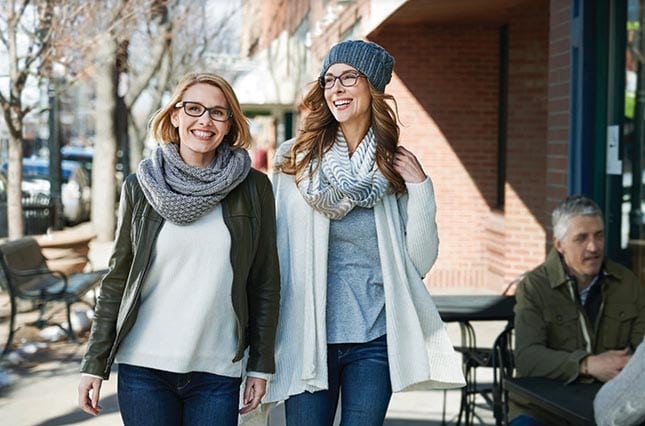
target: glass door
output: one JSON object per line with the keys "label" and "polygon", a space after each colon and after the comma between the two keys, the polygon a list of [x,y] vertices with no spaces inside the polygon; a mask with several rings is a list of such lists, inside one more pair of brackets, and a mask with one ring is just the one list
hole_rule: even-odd
{"label": "glass door", "polygon": [[[625,78],[624,91],[624,117],[622,129],[622,145],[619,152],[622,163],[622,196],[620,238],[621,248],[627,251],[633,271],[645,282],[645,181],[643,148],[645,144],[645,0],[628,0],[625,29],[626,33],[624,67]],[[607,155],[612,155],[608,150]]]}

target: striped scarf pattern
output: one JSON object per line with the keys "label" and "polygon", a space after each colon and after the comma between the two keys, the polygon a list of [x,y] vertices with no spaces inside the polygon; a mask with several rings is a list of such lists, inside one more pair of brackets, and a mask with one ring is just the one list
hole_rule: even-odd
{"label": "striped scarf pattern", "polygon": [[350,158],[347,143],[340,129],[332,146],[324,155],[316,172],[312,172],[318,165],[318,160],[314,159],[304,171],[298,183],[298,188],[307,203],[314,209],[331,219],[340,220],[356,206],[370,208],[380,201],[387,191],[390,184],[378,168],[376,161],[376,144],[374,132],[371,127]]}

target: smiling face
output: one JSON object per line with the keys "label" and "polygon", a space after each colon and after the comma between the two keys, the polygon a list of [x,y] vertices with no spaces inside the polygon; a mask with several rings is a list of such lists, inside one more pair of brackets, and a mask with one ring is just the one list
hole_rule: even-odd
{"label": "smiling face", "polygon": [[[204,112],[200,117],[193,117],[186,114],[182,108],[175,108],[171,115],[172,124],[177,128],[179,136],[179,154],[186,163],[198,167],[207,167],[215,156],[217,148],[228,133],[231,126],[231,119],[221,122],[211,119],[208,112]],[[230,109],[222,90],[215,86],[203,83],[198,83],[188,88],[182,97],[181,101],[197,102],[208,108],[218,107]]]}
{"label": "smiling face", "polygon": [[[357,126],[357,128],[368,128],[371,118],[371,96],[369,92],[369,84],[367,79],[362,77],[358,79],[356,85],[349,87],[344,87],[337,78],[332,88],[324,89],[324,96],[327,105],[334,117],[340,124],[342,129],[348,126]],[[357,72],[357,70],[349,65],[342,63],[336,63],[331,65],[324,76],[339,76],[343,73],[349,71]]]}
{"label": "smiling face", "polygon": [[595,216],[574,216],[569,221],[566,232],[562,240],[554,238],[554,244],[556,249],[563,257],[565,263],[570,271],[576,279],[578,284],[581,289],[585,288],[600,271],[604,255],[604,225],[601,217]]}

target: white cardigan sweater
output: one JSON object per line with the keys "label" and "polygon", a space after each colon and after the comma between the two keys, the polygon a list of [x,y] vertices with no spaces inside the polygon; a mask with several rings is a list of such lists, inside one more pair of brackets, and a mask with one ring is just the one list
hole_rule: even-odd
{"label": "white cardigan sweater", "polygon": [[[433,301],[422,280],[435,261],[438,253],[438,239],[435,218],[436,208],[432,183],[429,177],[424,183],[407,185],[408,194],[398,198],[391,194],[384,197],[374,208],[379,253],[381,261],[385,299],[388,357],[393,392],[417,390],[461,387],[465,385],[460,356],[455,351]],[[280,317],[276,339],[276,372],[269,384],[263,402],[268,403],[286,400],[289,396],[308,391],[313,392],[328,389],[325,318],[326,302],[329,219],[306,204],[298,189],[293,176],[280,173],[272,177],[277,207],[277,239],[281,273],[281,300]],[[257,424],[262,423],[257,419],[267,414],[272,403],[258,409],[242,422]],[[292,142],[287,141],[279,148],[277,162]]]}

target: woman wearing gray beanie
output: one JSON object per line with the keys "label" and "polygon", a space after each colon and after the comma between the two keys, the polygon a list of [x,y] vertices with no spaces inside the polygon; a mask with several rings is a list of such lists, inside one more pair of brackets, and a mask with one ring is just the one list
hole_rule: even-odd
{"label": "woman wearing gray beanie", "polygon": [[324,59],[319,78],[303,100],[308,111],[298,137],[279,146],[276,161],[278,171],[273,180],[277,206],[277,227],[281,277],[281,307],[276,346],[276,373],[269,385],[264,402],[285,401],[287,425],[332,425],[341,394],[341,423],[346,426],[383,424],[392,391],[461,387],[464,383],[460,358],[454,351],[439,315],[422,280],[436,260],[438,247],[433,186],[416,157],[400,144],[397,117],[391,105],[395,99],[383,91],[391,79],[395,59],[382,47],[372,42],[350,40],[334,45]]}

